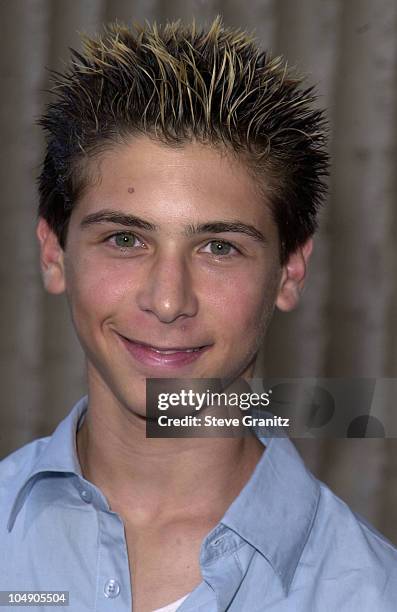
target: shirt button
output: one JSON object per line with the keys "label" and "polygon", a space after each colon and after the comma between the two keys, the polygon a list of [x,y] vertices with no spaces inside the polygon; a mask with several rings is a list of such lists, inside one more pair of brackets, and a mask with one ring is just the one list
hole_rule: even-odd
{"label": "shirt button", "polygon": [[92,501],[92,493],[88,489],[84,489],[80,491],[80,495],[84,502],[89,503]]}
{"label": "shirt button", "polygon": [[113,579],[109,579],[105,584],[104,589],[104,593],[106,597],[111,598],[115,598],[119,595],[120,591],[120,587],[119,582]]}

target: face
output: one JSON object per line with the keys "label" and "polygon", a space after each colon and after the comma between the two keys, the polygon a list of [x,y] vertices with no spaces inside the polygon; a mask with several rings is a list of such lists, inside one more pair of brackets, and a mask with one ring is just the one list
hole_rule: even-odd
{"label": "face", "polygon": [[280,267],[278,233],[268,207],[243,164],[211,147],[195,143],[175,150],[140,136],[128,144],[116,146],[91,164],[94,180],[75,207],[70,218],[66,250],[62,251],[55,236],[42,219],[38,226],[44,282],[48,290],[54,293],[66,292],[74,324],[87,358],[90,398],[119,405],[137,415],[145,415],[145,378],[234,378],[251,376],[257,352],[275,305],[284,310],[295,307],[303,281],[310,243],[293,255],[284,267]]}

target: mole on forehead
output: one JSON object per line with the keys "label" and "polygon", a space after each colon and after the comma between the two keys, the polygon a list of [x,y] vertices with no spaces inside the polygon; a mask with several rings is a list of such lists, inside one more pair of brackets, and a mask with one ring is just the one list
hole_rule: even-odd
{"label": "mole on forehead", "polygon": [[135,191],[134,186],[133,188],[132,186],[128,188],[128,192],[130,193],[134,193]]}

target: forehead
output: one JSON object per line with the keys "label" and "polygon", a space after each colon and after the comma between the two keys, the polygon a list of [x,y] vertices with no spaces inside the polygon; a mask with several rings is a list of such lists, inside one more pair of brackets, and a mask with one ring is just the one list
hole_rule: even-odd
{"label": "forehead", "polygon": [[77,217],[104,208],[111,208],[144,215],[158,224],[180,223],[191,220],[207,221],[213,218],[225,217],[236,218],[258,226],[271,221],[270,209],[262,192],[245,165],[226,151],[196,142],[177,147],[168,146],[144,136],[132,139],[127,143],[116,145],[91,161],[89,169],[92,180],[76,209]]}

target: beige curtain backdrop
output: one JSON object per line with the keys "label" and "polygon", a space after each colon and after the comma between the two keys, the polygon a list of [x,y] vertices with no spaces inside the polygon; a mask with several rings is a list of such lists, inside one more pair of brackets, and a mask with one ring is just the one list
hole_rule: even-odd
{"label": "beige curtain backdrop", "polygon": [[[310,376],[394,378],[397,373],[397,221],[396,192],[397,2],[391,0],[166,0],[0,0],[1,142],[0,184],[1,196],[0,272],[2,293],[0,358],[1,362],[0,457],[39,436],[48,435],[85,390],[83,357],[70,324],[65,299],[44,294],[39,275],[38,251],[34,233],[37,198],[35,179],[38,173],[43,149],[42,137],[34,122],[47,101],[48,67],[62,70],[62,61],[68,58],[68,47],[79,47],[78,32],[92,33],[101,29],[104,22],[180,18],[204,23],[220,12],[226,24],[255,30],[262,45],[275,53],[282,53],[307,76],[308,82],[318,84],[321,105],[328,107],[332,128],[331,150],[333,162],[328,205],[323,214],[306,291],[299,309],[291,314],[276,314],[257,373],[272,376]],[[307,440],[296,441],[310,468],[354,508],[397,544],[397,439]],[[397,430],[394,397],[390,397],[383,419]]]}

